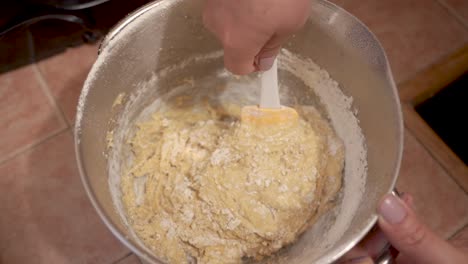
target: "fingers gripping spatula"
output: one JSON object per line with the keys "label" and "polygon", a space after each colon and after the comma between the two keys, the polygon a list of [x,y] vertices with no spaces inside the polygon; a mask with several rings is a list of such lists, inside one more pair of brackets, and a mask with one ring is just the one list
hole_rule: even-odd
{"label": "fingers gripping spatula", "polygon": [[294,124],[298,122],[298,113],[294,109],[280,105],[278,82],[278,73],[277,60],[275,60],[271,69],[266,71],[261,74],[261,89],[260,102],[258,106],[246,106],[242,108],[241,115],[241,123],[258,127],[266,127],[290,125]]}

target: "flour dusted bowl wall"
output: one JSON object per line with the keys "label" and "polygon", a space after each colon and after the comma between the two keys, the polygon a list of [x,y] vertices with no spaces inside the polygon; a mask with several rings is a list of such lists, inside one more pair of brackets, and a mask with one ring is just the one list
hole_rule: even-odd
{"label": "flour dusted bowl wall", "polygon": [[[120,93],[133,94],[142,81],[151,79],[152,74],[196,55],[209,54],[221,49],[219,43],[203,26],[201,16],[201,1],[183,0],[163,0],[151,3],[134,12],[114,28],[106,37],[100,47],[100,54],[89,75],[80,98],[75,131],[77,159],[85,188],[98,213],[109,229],[131,250],[150,263],[163,263],[132,236],[115,207],[109,187],[106,134],[115,116],[113,104]],[[357,243],[376,222],[375,208],[380,198],[393,189],[399,169],[402,151],[403,128],[399,100],[386,56],[381,46],[373,34],[353,16],[327,1],[313,0],[310,17],[304,29],[293,37],[285,46],[290,51],[304,58],[310,58],[327,71],[339,83],[343,93],[353,97],[353,105],[366,141],[368,171],[363,195],[365,199],[360,203],[346,230],[332,245],[312,254],[314,242],[301,241],[291,251],[295,258],[288,258],[288,251],[276,262],[291,263],[331,263]],[[205,69],[201,67],[191,67],[192,75],[202,75]],[[160,92],[173,86],[172,80],[168,79]],[[213,67],[222,67],[222,60],[218,60]],[[326,240],[327,233],[322,233],[323,239]]]}

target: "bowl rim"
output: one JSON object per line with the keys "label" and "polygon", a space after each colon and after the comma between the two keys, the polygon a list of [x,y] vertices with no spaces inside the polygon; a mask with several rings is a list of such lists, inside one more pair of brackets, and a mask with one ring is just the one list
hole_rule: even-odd
{"label": "bowl rim", "polygon": [[[118,227],[111,219],[96,198],[96,195],[89,181],[82,156],[82,145],[80,144],[82,116],[77,116],[74,128],[74,135],[75,155],[81,180],[87,195],[97,213],[106,226],[117,239],[138,256],[149,263],[154,263],[163,264],[164,262],[156,257],[149,251],[145,248],[130,240],[128,240],[124,234],[120,232]],[[400,170],[403,152],[404,131],[402,110],[397,88],[393,77],[387,55],[380,42],[375,35],[366,25],[353,15],[337,5],[326,0],[310,0],[313,4],[325,6],[349,17],[368,31],[382,53],[386,65],[385,66],[392,91],[392,99],[396,107],[395,113],[398,130],[398,148],[392,181],[386,193],[393,193]],[[365,221],[366,223],[363,228],[339,247],[335,247],[328,251],[317,259],[315,263],[331,263],[337,260],[360,242],[376,224],[378,217],[375,213]],[[140,7],[128,15],[113,27],[101,42],[99,47],[98,54],[108,47],[109,43],[114,39],[131,23],[149,11],[163,4],[168,2],[168,0],[156,0]],[[88,90],[84,88],[79,98],[78,109],[78,114],[84,108]],[[84,85],[87,86],[88,79]],[[95,63],[91,71],[95,68]]]}

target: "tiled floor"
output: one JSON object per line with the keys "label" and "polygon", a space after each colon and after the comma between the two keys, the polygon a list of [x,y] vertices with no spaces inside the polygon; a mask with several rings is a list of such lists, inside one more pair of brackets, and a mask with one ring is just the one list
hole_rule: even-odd
{"label": "tiled floor", "polygon": [[51,92],[54,98],[58,104],[61,111],[65,114],[67,120],[71,125],[74,121],[76,112],[76,107],[79,95],[85,79],[93,64],[96,58],[98,50],[98,44],[94,45],[86,45],[79,48],[71,49],[67,50],[64,54],[44,60],[38,63],[39,70],[48,84]]}
{"label": "tiled floor", "polygon": [[[404,81],[419,71],[468,42],[468,33],[466,28],[437,1],[405,0],[388,0],[384,1],[366,0],[336,0],[335,2],[360,19],[373,31],[384,46],[397,82]],[[466,2],[461,4],[467,6]]]}
{"label": "tiled floor", "polygon": [[[89,203],[80,182],[75,163],[72,140],[71,127],[74,121],[75,107],[80,90],[87,73],[96,57],[97,46],[81,46],[41,62],[0,75],[0,122],[3,126],[0,135],[0,191],[2,199],[0,206],[0,263],[98,263],[139,264],[138,259],[119,243],[103,225]],[[468,1],[446,0],[392,0],[378,1],[336,0],[369,25],[381,40],[387,51],[398,82],[410,78],[417,72],[463,45],[468,45],[468,29],[459,18],[467,18]],[[398,186],[401,190],[413,194],[417,211],[437,232],[446,237],[467,237],[468,211],[468,196],[439,165],[411,133],[406,130],[404,159]],[[455,17],[454,11],[461,11]],[[454,7],[448,11],[447,6]]]}
{"label": "tiled floor", "polygon": [[72,134],[68,129],[57,135],[5,162],[0,165],[0,183],[2,196],[0,224],[0,249],[2,263],[112,263],[128,253],[128,249],[115,239],[105,227],[92,207],[82,187],[75,161]]}
{"label": "tiled floor", "polygon": [[466,250],[468,250],[468,226],[465,227],[465,228],[460,231],[451,239],[453,244],[461,248],[463,248]]}
{"label": "tiled floor", "polygon": [[429,154],[425,149],[407,129],[405,132],[405,141],[404,156],[397,186],[401,191],[410,193],[414,198],[416,210],[422,219],[438,233],[445,237],[449,237],[459,230],[468,223],[468,196]]}
{"label": "tiled floor", "polygon": [[53,100],[47,96],[46,88],[39,80],[39,76],[36,65],[27,66],[0,76],[0,113],[0,121],[4,129],[0,129],[0,161],[8,158],[66,128],[64,121],[54,107]]}
{"label": "tiled floor", "polygon": [[117,261],[115,264],[142,264],[142,262],[132,253]]}
{"label": "tiled floor", "polygon": [[439,2],[449,10],[452,14],[454,16],[460,20],[467,28],[468,26],[468,5],[466,1],[467,0],[439,0]]}

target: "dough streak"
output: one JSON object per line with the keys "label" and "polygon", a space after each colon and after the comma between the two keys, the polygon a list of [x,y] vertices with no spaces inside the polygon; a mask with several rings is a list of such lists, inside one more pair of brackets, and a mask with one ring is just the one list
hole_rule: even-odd
{"label": "dough streak", "polygon": [[296,106],[301,118],[297,124],[286,127],[253,128],[239,122],[240,106],[216,106],[205,103],[194,103],[189,107],[177,107],[182,99],[175,98],[175,103],[156,111],[149,120],[135,124],[135,134],[129,141],[133,155],[132,163],[123,173],[121,182],[122,200],[131,227],[146,246],[170,263],[190,263],[195,260],[199,263],[241,263],[243,258],[261,259],[271,255],[284,246],[294,242],[300,234],[312,225],[323,212],[332,206],[335,198],[341,188],[344,154],[343,143],[335,134],[328,122],[312,106]]}

